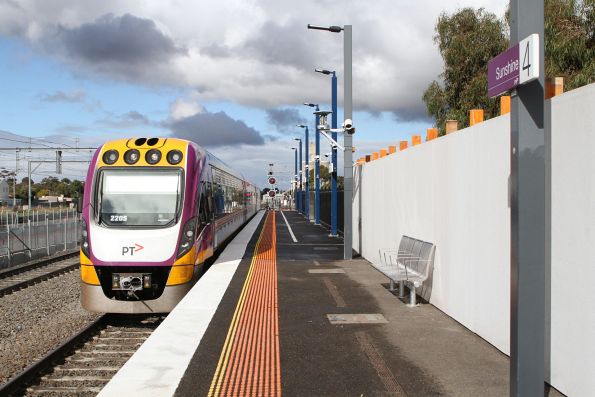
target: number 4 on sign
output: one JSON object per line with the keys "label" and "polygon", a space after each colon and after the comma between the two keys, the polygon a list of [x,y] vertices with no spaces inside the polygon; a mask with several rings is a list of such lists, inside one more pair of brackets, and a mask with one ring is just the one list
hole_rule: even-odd
{"label": "number 4 on sign", "polygon": [[522,59],[522,69],[519,78],[519,84],[523,84],[539,78],[539,38],[538,34],[533,34],[519,42],[519,59]]}

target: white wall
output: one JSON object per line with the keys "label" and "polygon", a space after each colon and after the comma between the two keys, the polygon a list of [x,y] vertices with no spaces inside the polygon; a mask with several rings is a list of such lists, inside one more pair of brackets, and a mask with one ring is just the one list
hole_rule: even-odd
{"label": "white wall", "polygon": [[[356,170],[354,193],[354,248],[370,261],[377,262],[379,248],[398,246],[401,236],[407,235],[435,243],[437,247],[431,290],[421,291],[432,303],[508,355],[509,349],[510,244],[510,212],[508,200],[508,179],[510,171],[510,117],[505,115],[369,163]],[[552,273],[551,383],[563,392],[572,395],[588,395],[595,387],[595,327],[595,296],[590,287],[595,285],[595,114],[595,84],[552,99]],[[361,232],[357,229],[361,207]]]}
{"label": "white wall", "polygon": [[552,99],[552,235],[551,304],[551,383],[567,394],[573,396],[592,396],[595,392],[595,200],[595,83]]}

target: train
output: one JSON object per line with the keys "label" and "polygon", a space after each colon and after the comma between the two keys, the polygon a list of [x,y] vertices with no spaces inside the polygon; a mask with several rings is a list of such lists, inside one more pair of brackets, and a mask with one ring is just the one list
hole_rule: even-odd
{"label": "train", "polygon": [[205,262],[260,209],[260,191],[257,187],[216,157],[195,143],[187,140],[166,137],[162,138],[133,138],[110,141],[98,148],[94,154],[87,174],[81,212],[80,270],[81,278],[81,304],[84,309],[94,312],[133,314],[170,312],[194,285],[205,269]]}

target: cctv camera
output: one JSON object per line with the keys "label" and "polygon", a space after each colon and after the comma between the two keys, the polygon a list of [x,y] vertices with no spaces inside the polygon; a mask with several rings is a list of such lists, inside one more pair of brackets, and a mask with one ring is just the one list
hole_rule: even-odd
{"label": "cctv camera", "polygon": [[320,158],[319,154],[318,156],[317,154],[315,157],[316,160],[319,160]]}
{"label": "cctv camera", "polygon": [[353,123],[351,119],[345,119],[344,124],[343,122],[343,127],[348,130],[349,130],[353,128]]}

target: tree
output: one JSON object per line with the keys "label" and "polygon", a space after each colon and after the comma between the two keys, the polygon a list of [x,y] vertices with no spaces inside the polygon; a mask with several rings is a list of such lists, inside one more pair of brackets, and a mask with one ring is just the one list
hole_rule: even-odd
{"label": "tree", "polygon": [[[320,164],[320,183],[321,189],[330,189],[330,174],[329,169],[326,165]],[[309,172],[309,187],[311,190],[315,190],[315,169],[310,169]]]}
{"label": "tree", "polygon": [[570,90],[595,82],[595,0],[545,0],[544,6],[545,12],[544,30],[545,46],[545,75],[551,77],[564,77],[565,90]]}
{"label": "tree", "polygon": [[[444,70],[440,75],[442,82],[433,81],[422,95],[429,115],[433,117],[441,134],[444,134],[445,120],[454,118],[464,127],[469,126],[468,111],[474,108],[483,109],[487,119],[498,114],[498,100],[487,98],[487,64],[490,59],[507,49],[509,45],[509,11],[503,20],[499,20],[495,15],[480,9],[465,8],[451,15],[441,14],[436,25],[436,34],[434,38],[444,62]],[[544,7],[545,73],[547,77],[565,77],[565,90],[569,90],[595,82],[595,0],[545,0]]]}
{"label": "tree", "polygon": [[487,97],[487,64],[490,59],[502,52],[508,47],[508,40],[505,33],[505,24],[493,14],[481,9],[465,8],[451,15],[445,13],[441,14],[436,25],[434,40],[438,45],[440,53],[444,61],[444,70],[440,76],[443,81],[443,85],[436,81],[432,82],[423,94],[423,99],[426,104],[428,114],[434,118],[440,131],[444,135],[444,127],[446,119],[453,119],[458,120],[460,125],[465,126],[469,125],[467,113],[472,108],[482,108],[487,117],[495,116],[498,111],[498,101]]}

